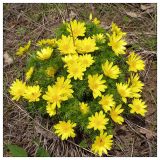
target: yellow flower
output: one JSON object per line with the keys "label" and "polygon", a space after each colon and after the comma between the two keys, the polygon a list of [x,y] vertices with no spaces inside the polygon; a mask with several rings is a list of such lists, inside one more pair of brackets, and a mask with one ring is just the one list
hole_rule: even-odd
{"label": "yellow flower", "polygon": [[100,24],[100,20],[98,20],[95,16],[94,20],[91,12],[89,16],[89,18],[90,22],[91,21],[96,25]]}
{"label": "yellow flower", "polygon": [[69,36],[67,37],[63,35],[62,34],[62,38],[57,41],[58,49],[60,50],[61,54],[76,54],[76,47],[74,45],[73,41],[73,37]]}
{"label": "yellow flower", "polygon": [[60,122],[52,127],[55,129],[55,133],[60,137],[61,137],[62,140],[65,140],[66,138],[66,140],[70,137],[74,138],[76,134],[75,133],[73,128],[76,126],[76,123],[72,123],[69,119],[67,122],[63,121],[58,121]]}
{"label": "yellow flower", "polygon": [[93,16],[92,17],[92,13],[90,13],[89,18],[90,22],[91,21]]}
{"label": "yellow flower", "polygon": [[95,25],[99,25],[100,24],[100,20],[99,19],[95,17],[93,20],[93,22]]}
{"label": "yellow flower", "polygon": [[36,85],[34,86],[27,86],[23,95],[23,97],[29,101],[29,102],[33,102],[41,100],[39,98],[41,94],[41,90],[39,86],[40,85]]}
{"label": "yellow flower", "polygon": [[89,123],[87,127],[89,129],[94,128],[94,130],[104,131],[102,130],[106,129],[106,126],[104,126],[108,123],[109,119],[105,117],[105,114],[103,114],[103,111],[98,112],[100,113],[96,112],[94,116],[93,114],[92,116],[87,119],[89,119]]}
{"label": "yellow flower", "polygon": [[102,105],[102,107],[106,113],[111,110],[111,107],[115,106],[115,102],[113,98],[113,97],[112,93],[111,95],[108,94],[105,96],[102,95],[102,98],[99,102],[100,105]]}
{"label": "yellow flower", "polygon": [[128,85],[129,84],[123,83],[125,84],[121,83],[116,83],[117,90],[120,95],[122,98],[123,102],[125,102],[126,104],[127,100],[126,98],[128,97],[131,97],[131,90]]}
{"label": "yellow flower", "polygon": [[12,83],[11,87],[10,85],[10,90],[9,91],[12,96],[13,96],[12,100],[14,100],[18,101],[19,100],[21,96],[23,96],[26,86],[26,85],[25,81],[24,84],[21,80],[17,79]]}
{"label": "yellow flower", "polygon": [[36,45],[38,46],[49,45],[53,47],[56,46],[56,40],[54,39],[41,39],[43,40],[39,40]]}
{"label": "yellow flower", "polygon": [[126,45],[127,45],[126,41],[122,39],[121,40],[122,36],[121,35],[117,35],[114,31],[112,35],[107,34],[108,38],[109,36],[109,41],[108,46],[111,46],[112,48],[112,49],[117,56],[120,54],[126,54],[125,50],[126,50],[125,44]]}
{"label": "yellow flower", "polygon": [[91,52],[95,52],[93,51],[98,50],[98,46],[97,48],[96,45],[95,39],[93,39],[89,37],[87,38],[82,39],[84,40],[77,40],[76,39],[75,44],[77,48],[78,53],[83,54]]}
{"label": "yellow flower", "polygon": [[119,33],[121,31],[121,27],[120,29],[113,21],[111,27],[112,27],[111,30],[113,32]]}
{"label": "yellow flower", "polygon": [[76,60],[77,62],[79,57],[78,55],[67,55],[64,57],[62,57],[63,62],[65,63],[64,67],[66,67],[73,64]]}
{"label": "yellow flower", "polygon": [[70,85],[71,81],[70,79],[66,79],[65,81],[64,77],[58,77],[56,83],[55,84],[58,89],[62,91],[63,89],[63,94],[60,96],[64,98],[62,99],[66,99],[67,101],[67,99],[72,97],[73,89],[72,91],[72,87],[71,83]]}
{"label": "yellow flower", "polygon": [[113,106],[110,112],[110,115],[112,119],[115,123],[122,124],[124,122],[124,118],[118,114],[121,114],[124,110],[125,109],[121,109],[121,105],[116,106],[118,107]]}
{"label": "yellow flower", "polygon": [[111,31],[122,38],[122,36],[125,36],[126,34],[126,33],[121,31],[121,27],[120,29],[116,24],[112,22],[112,26]]}
{"label": "yellow flower", "polygon": [[95,153],[98,153],[99,156],[102,156],[103,153],[108,154],[108,150],[112,150],[111,149],[113,142],[112,137],[113,139],[113,135],[107,135],[106,131],[105,133],[101,132],[100,135],[101,136],[96,136],[96,139],[92,145],[92,146],[91,150]]}
{"label": "yellow flower", "polygon": [[147,109],[147,105],[144,103],[146,102],[144,102],[140,99],[133,99],[132,102],[132,104],[129,104],[130,109],[131,107],[130,113],[135,113],[139,114],[143,116],[145,116],[146,111],[147,113],[146,107]]}
{"label": "yellow flower", "polygon": [[133,98],[139,98],[141,95],[138,93],[143,91],[142,90],[142,89],[144,85],[139,79],[140,78],[138,74],[131,74],[129,79],[128,80],[128,84],[130,85],[131,93],[131,98],[135,97]]}
{"label": "yellow flower", "polygon": [[63,62],[67,63],[63,66],[66,67],[67,67],[67,71],[69,74],[68,73],[68,78],[72,78],[72,76],[75,80],[79,79],[82,80],[83,78],[84,72],[85,72],[87,67],[88,67],[94,63],[93,57],[89,54],[90,55],[84,55],[80,56],[76,55],[68,55],[62,58]]}
{"label": "yellow flower", "polygon": [[53,104],[54,106],[58,106],[59,109],[61,106],[61,101],[65,101],[66,99],[67,98],[63,99],[64,98],[60,96],[63,95],[63,89],[62,91],[60,90],[59,89],[59,88],[54,85],[52,86],[48,86],[48,91],[44,94],[42,98],[48,102],[49,103]]}
{"label": "yellow flower", "polygon": [[47,90],[44,96],[43,94],[43,99],[47,101],[47,102],[52,104],[58,107],[59,109],[61,106],[61,104],[59,104],[63,101],[65,101],[72,97],[73,90],[71,89],[72,87],[71,83],[70,85],[71,80],[70,79],[66,79],[65,81],[64,77],[58,77],[57,79],[57,83],[56,81],[55,85],[51,86],[48,86],[48,92]]}
{"label": "yellow flower", "polygon": [[87,55],[80,55],[82,56],[74,55],[68,55],[62,58],[63,62],[65,63],[64,67],[68,67],[72,69],[74,68],[73,65],[77,65],[78,62],[78,66],[84,70],[88,67],[90,67],[94,62],[93,57],[89,54],[85,54]]}
{"label": "yellow flower", "polygon": [[26,52],[27,52],[30,47],[31,43],[31,42],[30,40],[27,44],[22,47],[19,47],[19,48],[16,53],[16,55],[21,56]]}
{"label": "yellow flower", "polygon": [[33,73],[34,69],[34,67],[30,67],[30,68],[26,73],[26,81],[28,81],[31,77]]}
{"label": "yellow flower", "polygon": [[47,67],[46,72],[46,73],[49,77],[53,77],[57,70],[53,67]]}
{"label": "yellow flower", "polygon": [[97,42],[99,42],[104,43],[105,41],[105,39],[104,34],[100,33],[100,34],[93,35],[92,38]]}
{"label": "yellow flower", "polygon": [[89,111],[89,107],[87,103],[81,102],[83,103],[79,103],[80,107],[80,111],[84,114],[87,114]]}
{"label": "yellow flower", "polygon": [[54,116],[55,114],[56,116],[56,105],[48,103],[47,107],[46,105],[46,110],[50,117]]}
{"label": "yellow flower", "polygon": [[53,50],[52,48],[48,47],[44,48],[42,48],[41,51],[37,51],[37,58],[41,60],[45,60],[50,58],[52,54]]}
{"label": "yellow flower", "polygon": [[69,31],[71,36],[74,36],[72,37],[77,38],[79,36],[85,36],[86,26],[85,28],[85,23],[83,22],[79,22],[75,20],[74,20],[69,23],[71,24],[67,24],[67,31]]}
{"label": "yellow flower", "polygon": [[109,62],[108,60],[104,63],[106,64],[102,64],[102,69],[105,75],[113,79],[117,79],[120,73],[121,73],[119,67],[117,65],[113,65],[113,62]]}
{"label": "yellow flower", "polygon": [[79,56],[78,62],[79,61],[81,63],[84,68],[90,67],[95,61],[94,61],[92,56],[90,54],[87,54],[83,55]]}
{"label": "yellow flower", "polygon": [[103,84],[107,81],[103,80],[102,81],[103,75],[94,74],[96,75],[91,76],[93,75],[89,75],[88,78],[89,87],[93,92],[93,97],[96,98],[99,96],[101,97],[102,96],[101,92],[105,92],[105,90],[107,87],[108,86]]}
{"label": "yellow flower", "polygon": [[84,71],[87,69],[83,66],[82,65],[80,62],[75,62],[77,61],[73,62],[72,64],[68,65],[67,72],[69,73],[67,77],[68,78],[72,78],[72,76],[75,80],[79,79],[82,80],[83,79]]}
{"label": "yellow flower", "polygon": [[141,57],[133,52],[132,51],[128,57],[128,61],[125,62],[129,65],[129,71],[137,72],[138,71],[144,70],[145,65],[143,60],[141,60]]}

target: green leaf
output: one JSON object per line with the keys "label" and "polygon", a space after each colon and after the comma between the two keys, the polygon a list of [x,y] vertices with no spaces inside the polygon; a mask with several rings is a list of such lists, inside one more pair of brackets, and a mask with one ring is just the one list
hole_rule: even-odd
{"label": "green leaf", "polygon": [[28,156],[27,153],[23,148],[16,145],[9,144],[8,146],[7,144],[7,148],[8,148],[10,152],[13,157],[27,157]]}
{"label": "green leaf", "polygon": [[37,157],[50,157],[49,153],[42,147],[39,147],[36,154]]}
{"label": "green leaf", "polygon": [[79,144],[81,147],[86,148],[88,147],[88,144],[86,140],[82,140]]}

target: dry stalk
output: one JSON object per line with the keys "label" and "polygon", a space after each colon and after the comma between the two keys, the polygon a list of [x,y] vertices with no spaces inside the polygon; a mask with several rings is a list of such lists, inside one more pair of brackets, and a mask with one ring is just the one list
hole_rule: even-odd
{"label": "dry stalk", "polygon": [[131,138],[133,139],[131,151],[131,157],[133,157],[134,148],[135,138]]}

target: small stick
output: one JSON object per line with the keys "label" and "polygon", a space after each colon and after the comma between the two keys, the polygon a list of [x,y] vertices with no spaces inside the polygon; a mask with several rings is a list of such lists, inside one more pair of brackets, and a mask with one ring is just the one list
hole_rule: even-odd
{"label": "small stick", "polygon": [[133,153],[134,149],[135,138],[133,138],[132,146],[131,153],[131,157],[133,157]]}
{"label": "small stick", "polygon": [[71,31],[71,32],[73,39],[73,43],[75,47],[75,38],[74,37],[72,28],[70,19],[69,14],[68,4],[66,4],[67,14],[69,19],[69,23]]}
{"label": "small stick", "polygon": [[144,79],[145,81],[147,77],[147,76],[152,64],[152,61],[149,65],[148,69],[145,74]]}
{"label": "small stick", "polygon": [[149,92],[156,106],[157,106],[157,105],[156,101],[150,89],[148,89]]}

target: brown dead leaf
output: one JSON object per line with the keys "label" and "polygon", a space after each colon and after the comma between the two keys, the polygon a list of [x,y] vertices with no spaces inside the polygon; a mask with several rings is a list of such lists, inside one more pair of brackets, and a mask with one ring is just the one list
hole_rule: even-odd
{"label": "brown dead leaf", "polygon": [[68,22],[71,20],[75,19],[77,16],[78,15],[74,12],[72,10],[69,14],[69,17],[65,20]]}
{"label": "brown dead leaf", "polygon": [[108,26],[105,22],[101,22],[101,27],[102,27],[107,30],[112,26],[110,25]]}
{"label": "brown dead leaf", "polygon": [[69,15],[70,19],[72,19],[76,18],[77,14],[75,12],[71,11]]}
{"label": "brown dead leaf", "polygon": [[133,18],[140,18],[141,16],[141,15],[135,12],[126,12],[127,15]]}
{"label": "brown dead leaf", "polygon": [[145,11],[146,10],[152,7],[150,4],[141,4],[141,10]]}
{"label": "brown dead leaf", "polygon": [[156,4],[141,4],[141,10],[142,10],[148,13],[152,13],[154,11],[155,5]]}
{"label": "brown dead leaf", "polygon": [[6,51],[4,54],[4,61],[5,65],[9,65],[13,63],[13,59]]}
{"label": "brown dead leaf", "polygon": [[143,128],[140,128],[139,132],[140,130],[140,134],[141,133],[145,135],[147,139],[151,140],[152,138],[156,137],[156,133],[147,129]]}

